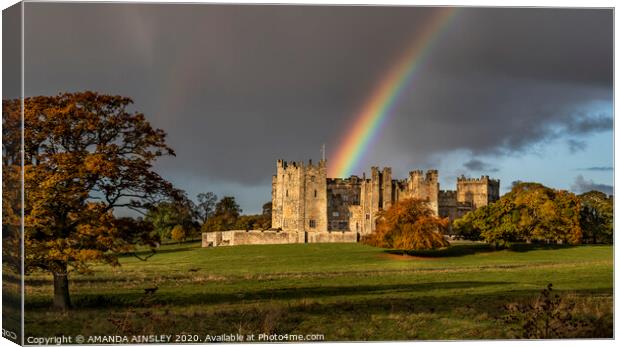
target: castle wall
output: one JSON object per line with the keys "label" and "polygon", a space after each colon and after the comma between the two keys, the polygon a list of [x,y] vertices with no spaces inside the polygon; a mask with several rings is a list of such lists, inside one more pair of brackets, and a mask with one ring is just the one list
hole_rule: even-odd
{"label": "castle wall", "polygon": [[452,222],[457,219],[460,218],[473,209],[471,203],[467,202],[459,202],[457,199],[457,191],[443,191],[443,190],[439,192],[438,203],[439,201],[439,216],[443,218],[448,218],[449,222],[448,233],[451,233]]}
{"label": "castle wall", "polygon": [[370,233],[374,229],[373,206],[373,195],[371,179],[367,180],[364,175],[361,185],[360,192],[360,201],[361,227],[362,225],[361,232],[362,234],[366,234]]}
{"label": "castle wall", "polygon": [[322,232],[328,230],[327,199],[327,183],[325,162],[321,161],[318,165],[312,165],[312,162],[305,168],[304,173],[305,188],[304,190],[305,194],[304,228],[297,229],[300,231]]}
{"label": "castle wall", "polygon": [[356,233],[364,233],[364,217],[363,210],[361,205],[353,205],[348,207],[350,217],[349,220],[349,230]]}
{"label": "castle wall", "polygon": [[304,233],[296,232],[284,232],[266,231],[262,232],[259,230],[246,231],[236,231],[232,234],[234,239],[228,245],[239,245],[262,244],[281,244],[304,243]]}
{"label": "castle wall", "polygon": [[308,233],[308,239],[307,243],[354,243],[358,241],[358,234],[354,232],[341,232],[336,231],[332,232],[326,232]]}
{"label": "castle wall", "polygon": [[343,243],[341,242],[353,243],[358,241],[358,234],[353,232],[285,232],[252,230],[248,231],[242,230],[235,230],[231,231],[206,232],[202,234],[202,247],[214,247],[244,245],[288,244],[301,243]]}
{"label": "castle wall", "polygon": [[351,207],[360,205],[361,185],[360,179],[354,175],[349,179],[327,179],[327,195],[328,199],[327,208],[328,230],[333,231],[356,231],[350,227],[350,223],[352,218]]}

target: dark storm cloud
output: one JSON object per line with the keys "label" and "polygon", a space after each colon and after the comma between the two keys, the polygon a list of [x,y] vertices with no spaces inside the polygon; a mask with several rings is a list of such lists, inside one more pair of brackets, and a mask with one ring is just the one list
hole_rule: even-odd
{"label": "dark storm cloud", "polygon": [[473,159],[463,164],[463,166],[467,169],[471,171],[482,172],[480,171],[491,172],[496,172],[499,170],[498,169],[491,166],[489,164],[477,159]]}
{"label": "dark storm cloud", "polygon": [[609,195],[613,195],[613,186],[604,184],[600,184],[596,183],[592,180],[586,179],[581,175],[580,175],[575,178],[575,181],[571,188],[574,192],[579,193],[583,193],[588,192],[594,190],[602,192]]}
{"label": "dark storm cloud", "polygon": [[[136,108],[145,113],[156,126],[165,129],[178,156],[159,163],[164,176],[205,183],[222,182],[244,186],[268,186],[277,159],[300,160],[319,157],[321,144],[327,144],[328,159],[333,156],[344,134],[352,127],[358,112],[379,80],[420,33],[437,9],[429,8],[310,6],[82,4],[26,3],[26,94],[33,95],[88,89],[134,97]],[[581,9],[467,9],[462,9],[436,40],[419,70],[404,91],[364,165],[390,165],[402,171],[438,160],[445,151],[464,150],[474,154],[502,154],[525,151],[532,145],[567,136],[576,141],[589,134],[611,130],[612,72],[612,11]]]}

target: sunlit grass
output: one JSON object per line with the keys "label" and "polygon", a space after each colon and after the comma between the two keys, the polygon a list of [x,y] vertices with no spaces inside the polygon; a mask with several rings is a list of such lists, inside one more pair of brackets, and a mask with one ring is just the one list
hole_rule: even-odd
{"label": "sunlit grass", "polygon": [[[612,246],[547,247],[524,246],[509,250],[493,251],[480,244],[457,245],[450,251],[402,256],[359,244],[319,244],[273,245],[203,248],[197,243],[163,246],[160,252],[145,262],[132,257],[123,257],[119,268],[96,266],[93,275],[76,275],[71,278],[71,292],[76,308],[66,315],[50,312],[51,294],[51,278],[40,273],[27,278],[26,335],[84,334],[118,334],[120,329],[111,322],[119,313],[131,317],[136,332],[145,332],[148,326],[170,333],[258,333],[269,330],[285,333],[322,333],[329,340],[500,338],[509,337],[499,322],[505,303],[532,298],[551,281],[558,292],[569,295],[583,306],[597,307],[597,315],[611,315],[613,260]],[[157,286],[159,290],[145,301],[144,288]],[[149,311],[148,319],[139,315]]]}

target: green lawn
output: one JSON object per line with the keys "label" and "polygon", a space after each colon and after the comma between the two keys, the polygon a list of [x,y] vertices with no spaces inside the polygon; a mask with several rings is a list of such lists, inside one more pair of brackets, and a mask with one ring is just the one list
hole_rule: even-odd
{"label": "green lawn", "polygon": [[[51,279],[44,275],[28,276],[26,291],[26,336],[134,334],[227,334],[231,333],[250,334],[268,333],[323,334],[326,340],[440,339],[508,338],[514,336],[520,325],[504,323],[505,304],[532,301],[549,282],[565,301],[575,303],[574,315],[589,323],[589,328],[577,333],[583,336],[612,337],[613,250],[612,246],[545,247],[521,246],[511,250],[493,251],[481,244],[456,245],[447,251],[421,253],[405,256],[358,244],[311,244],[244,246],[201,249],[198,243],[166,246],[146,262],[130,257],[123,257],[119,268],[95,267],[93,275],[72,276],[71,281],[72,298],[76,308],[66,315],[51,311]],[[144,288],[157,287],[155,295],[144,295]]]}

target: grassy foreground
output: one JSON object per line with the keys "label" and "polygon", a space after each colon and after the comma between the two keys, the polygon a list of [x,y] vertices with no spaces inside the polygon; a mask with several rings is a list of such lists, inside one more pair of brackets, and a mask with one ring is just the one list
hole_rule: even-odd
{"label": "grassy foreground", "polygon": [[[510,250],[492,251],[484,245],[474,244],[456,245],[446,251],[403,256],[359,244],[315,244],[240,246],[203,249],[197,243],[166,247],[146,262],[130,257],[123,258],[121,268],[96,267],[93,275],[73,275],[70,285],[75,309],[66,314],[50,311],[52,288],[51,278],[43,274],[30,276],[26,279],[26,336],[80,335],[197,334],[202,341],[206,334],[323,334],[325,340],[476,339],[514,337],[518,325],[503,322],[506,304],[532,301],[549,282],[565,299],[576,303],[573,314],[595,324],[596,330],[572,333],[583,336],[612,337],[613,251],[612,246],[544,247],[523,246]],[[155,294],[145,294],[145,288],[156,288]]]}

